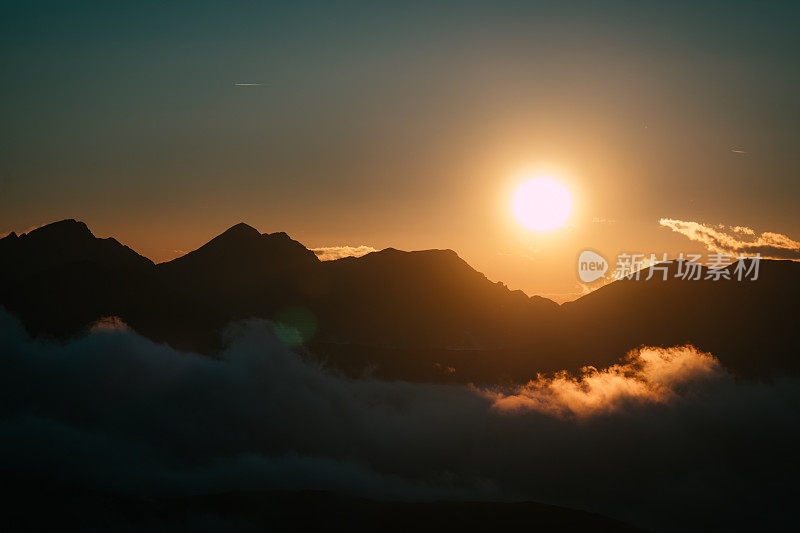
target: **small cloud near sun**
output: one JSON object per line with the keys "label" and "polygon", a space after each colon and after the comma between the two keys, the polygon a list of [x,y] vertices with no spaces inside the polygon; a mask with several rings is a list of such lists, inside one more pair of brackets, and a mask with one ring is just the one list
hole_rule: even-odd
{"label": "small cloud near sun", "polygon": [[[663,218],[658,221],[663,226],[683,235],[693,241],[703,243],[710,252],[729,254],[733,256],[740,254],[749,255],[758,254],[767,259],[785,259],[800,261],[800,242],[796,241],[785,235],[772,232],[764,232],[756,237],[756,233],[753,229],[743,226],[726,226],[722,224],[714,227],[697,222]],[[752,237],[751,241],[743,241],[739,235],[746,235]]]}

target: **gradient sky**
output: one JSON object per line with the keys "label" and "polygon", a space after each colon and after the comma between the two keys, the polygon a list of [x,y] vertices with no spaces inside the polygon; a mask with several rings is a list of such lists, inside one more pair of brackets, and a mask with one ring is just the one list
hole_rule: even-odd
{"label": "gradient sky", "polygon": [[[697,250],[687,239],[659,225],[661,216],[710,224],[740,225],[800,238],[800,39],[798,2],[146,2],[28,2],[2,2],[0,33],[3,70],[0,178],[0,232],[24,230],[62,218],[83,219],[98,236],[113,236],[156,261],[172,259],[242,220],[264,232],[285,231],[309,247],[345,245],[409,249],[451,248],[492,279],[563,301],[579,291],[574,264],[579,251],[590,247],[612,256],[620,251],[670,252]],[[510,217],[510,193],[524,171],[551,173],[569,186],[577,206],[569,227],[542,236],[529,233]]]}

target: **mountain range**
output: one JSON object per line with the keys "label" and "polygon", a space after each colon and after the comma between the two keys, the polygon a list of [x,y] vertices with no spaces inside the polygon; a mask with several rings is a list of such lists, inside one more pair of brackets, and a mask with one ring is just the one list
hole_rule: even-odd
{"label": "mountain range", "polygon": [[361,256],[325,261],[283,232],[263,233],[245,224],[237,224],[194,251],[171,261],[156,264],[112,238],[96,238],[84,223],[65,219],[19,235],[12,233],[0,240],[0,304],[18,317],[32,335],[61,339],[84,333],[94,322],[113,315],[152,340],[214,356],[224,344],[223,330],[232,321],[254,317],[272,320],[279,339],[353,376],[368,371],[381,378],[418,381],[473,382],[524,381],[542,372],[608,366],[639,345],[664,346],[691,344],[718,357],[724,365],[740,377],[757,378],[800,373],[797,304],[800,293],[800,262],[761,260],[758,280],[684,280],[674,275],[679,263],[671,263],[668,279],[625,279],[608,284],[572,302],[560,305],[544,298],[508,289],[503,283],[490,281],[451,250],[402,251],[390,248]]}

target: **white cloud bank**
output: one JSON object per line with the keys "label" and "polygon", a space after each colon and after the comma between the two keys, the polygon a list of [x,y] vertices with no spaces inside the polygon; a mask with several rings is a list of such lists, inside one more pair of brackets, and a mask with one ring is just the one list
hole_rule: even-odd
{"label": "white cloud bank", "polygon": [[380,498],[425,499],[525,499],[595,511],[650,528],[711,530],[758,525],[758,529],[776,528],[794,519],[800,436],[800,382],[794,378],[767,383],[738,383],[710,356],[688,347],[638,350],[623,363],[606,370],[587,369],[583,375],[538,378],[521,387],[485,389],[464,386],[401,383],[341,377],[303,359],[277,342],[264,321],[243,322],[228,329],[228,346],[219,360],[179,351],[149,341],[111,319],[85,337],[59,344],[30,339],[17,322],[0,308],[0,468],[35,469],[57,479],[78,481],[103,489],[162,495],[258,489],[327,489]]}
{"label": "white cloud bank", "polygon": [[311,249],[318,257],[320,260],[325,261],[334,260],[346,257],[360,257],[379,250],[365,245],[361,245],[357,247],[347,246],[342,246],[320,247]]}

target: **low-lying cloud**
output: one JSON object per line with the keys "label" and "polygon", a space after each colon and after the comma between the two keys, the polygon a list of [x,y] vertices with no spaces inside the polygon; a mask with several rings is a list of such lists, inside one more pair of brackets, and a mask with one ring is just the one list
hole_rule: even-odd
{"label": "low-lying cloud", "polygon": [[361,245],[357,247],[349,246],[342,246],[320,247],[311,249],[318,257],[320,260],[325,261],[340,259],[346,257],[360,257],[372,252],[379,251],[376,249],[365,245]]}
{"label": "low-lying cloud", "polygon": [[228,346],[217,359],[181,352],[150,341],[111,319],[84,337],[60,344],[30,339],[16,320],[0,309],[0,467],[46,471],[51,477],[105,489],[157,496],[257,489],[326,489],[379,498],[413,499],[530,500],[592,510],[650,528],[726,529],[735,526],[776,527],[793,519],[798,465],[800,383],[795,378],[766,383],[738,383],[709,355],[688,347],[637,350],[620,364],[605,370],[586,369],[581,376],[538,377],[525,386],[484,389],[458,385],[414,384],[342,377],[287,349],[274,338],[267,322],[252,320],[230,326],[227,335]]}
{"label": "low-lying cloud", "polygon": [[701,353],[691,346],[669,349],[644,347],[630,354],[624,362],[599,371],[593,367],[585,368],[580,376],[574,376],[564,371],[551,378],[541,376],[514,391],[492,395],[494,401],[493,408],[506,412],[535,411],[570,418],[585,418],[604,413],[611,413],[633,403],[642,404],[657,404],[678,400],[680,386],[702,379],[715,379],[723,374],[716,359],[709,354]]}
{"label": "low-lying cloud", "polygon": [[[677,219],[661,218],[658,223],[684,235],[693,241],[702,243],[712,252],[727,254],[734,256],[740,254],[751,255],[760,254],[762,258],[800,260],[800,242],[794,240],[785,235],[771,232],[763,232],[755,238],[755,232],[750,228],[739,226],[730,227],[728,232],[724,226],[713,227],[696,222],[676,220]],[[741,234],[754,236],[753,240],[745,241],[735,234]]]}

